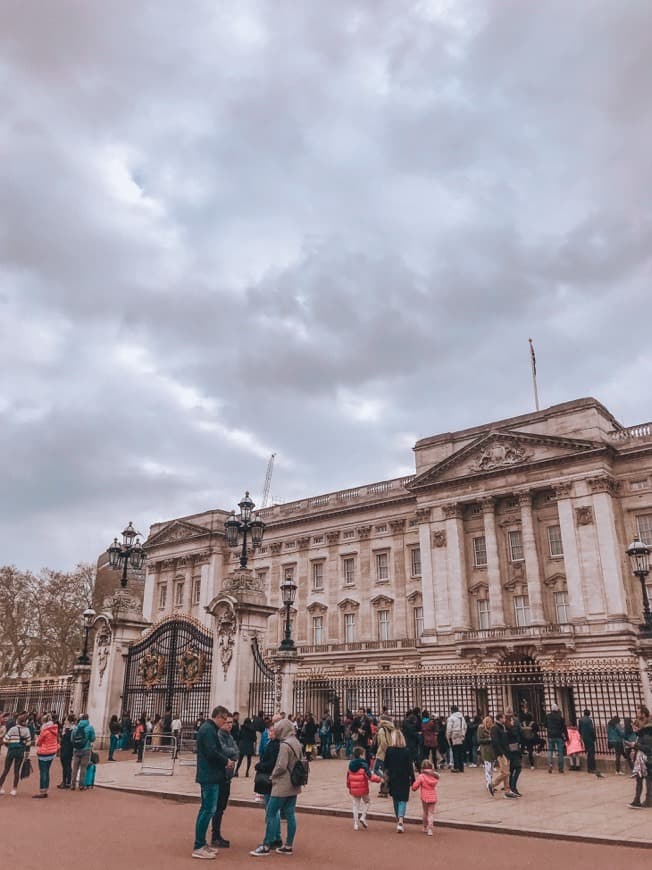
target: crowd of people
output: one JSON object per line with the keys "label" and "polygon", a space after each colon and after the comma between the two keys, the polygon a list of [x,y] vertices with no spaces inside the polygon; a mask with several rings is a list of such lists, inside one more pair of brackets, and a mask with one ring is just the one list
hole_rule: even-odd
{"label": "crowd of people", "polygon": [[[368,708],[333,717],[327,711],[318,720],[310,713],[295,716],[282,713],[267,718],[262,711],[240,723],[239,714],[218,705],[209,717],[199,716],[192,731],[201,796],[192,857],[213,860],[219,851],[231,846],[222,829],[233,777],[253,775],[253,793],[266,806],[263,839],[249,854],[260,858],[274,851],[292,855],[297,828],[296,800],[307,780],[310,761],[344,756],[348,761],[345,784],[352,801],[353,830],[367,829],[371,782],[379,785],[378,797],[392,800],[397,833],[402,834],[410,791],[419,791],[424,834],[432,836],[441,772],[462,775],[467,767],[483,767],[485,788],[491,799],[500,792],[507,801],[524,797],[518,784],[524,762],[533,768],[536,754],[546,758],[548,772],[581,769],[581,759],[585,756],[587,773],[600,777],[596,764],[597,729],[588,708],[574,725],[567,724],[558,706],[553,703],[540,726],[525,708],[517,716],[511,708],[492,716],[467,716],[454,705],[447,716],[431,716],[427,710],[412,708],[399,722],[385,709],[378,717]],[[54,713],[23,713],[0,713],[0,738],[7,751],[0,772],[0,796],[6,795],[5,782],[11,777],[9,796],[16,796],[21,781],[31,774],[31,752],[35,750],[39,773],[39,789],[33,798],[48,798],[52,763],[59,758],[61,781],[57,788],[84,791],[93,786],[97,755],[93,747],[97,735],[85,712],[77,718],[70,712],[61,722]],[[608,747],[615,757],[616,774],[623,775],[626,764],[636,784],[631,809],[652,808],[652,719],[646,706],[640,706],[634,719],[612,717],[607,726]],[[117,751],[132,751],[140,761],[147,738],[153,752],[169,746],[175,754],[180,751],[183,728],[181,717],[169,708],[161,715],[132,720],[128,713],[110,718],[108,760],[113,762]]]}

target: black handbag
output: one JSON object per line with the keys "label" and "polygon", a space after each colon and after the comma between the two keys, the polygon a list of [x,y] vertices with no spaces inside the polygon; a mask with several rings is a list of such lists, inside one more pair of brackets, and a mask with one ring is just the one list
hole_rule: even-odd
{"label": "black handbag", "polygon": [[258,794],[271,794],[272,786],[271,774],[259,771],[255,773],[254,782],[254,792]]}
{"label": "black handbag", "polygon": [[26,756],[21,766],[20,773],[20,779],[26,779],[30,777],[32,772],[32,767],[30,759]]}
{"label": "black handbag", "polygon": [[98,752],[94,750],[91,750],[90,755],[90,763],[95,765],[99,764],[100,760]]}

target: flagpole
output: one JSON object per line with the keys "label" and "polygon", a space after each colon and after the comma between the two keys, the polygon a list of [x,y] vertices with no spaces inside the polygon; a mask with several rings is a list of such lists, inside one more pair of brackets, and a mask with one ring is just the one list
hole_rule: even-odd
{"label": "flagpole", "polygon": [[529,338],[530,351],[531,355],[531,364],[533,385],[535,402],[536,411],[540,410],[538,391],[536,375],[536,359],[532,340],[533,339]]}

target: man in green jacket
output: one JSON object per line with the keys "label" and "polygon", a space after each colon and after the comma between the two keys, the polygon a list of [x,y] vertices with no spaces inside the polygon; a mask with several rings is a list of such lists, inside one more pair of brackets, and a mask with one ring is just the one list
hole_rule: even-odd
{"label": "man in green jacket", "polygon": [[197,755],[197,766],[196,781],[201,785],[201,804],[196,823],[194,848],[191,857],[201,859],[215,859],[218,851],[207,845],[206,838],[208,827],[216,811],[220,786],[225,780],[227,770],[231,771],[235,763],[224,754],[219,739],[219,729],[223,727],[230,714],[224,706],[217,706],[212,712],[211,718],[206,720],[200,727],[197,733],[196,751]]}

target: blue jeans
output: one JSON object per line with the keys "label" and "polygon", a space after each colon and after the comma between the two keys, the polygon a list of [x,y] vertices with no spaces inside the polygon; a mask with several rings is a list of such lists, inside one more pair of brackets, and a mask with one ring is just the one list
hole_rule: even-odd
{"label": "blue jeans", "polygon": [[280,814],[275,815],[274,819],[267,819],[267,808],[271,798],[270,794],[263,795],[266,812],[266,832],[269,825],[271,839],[270,843],[282,841],[280,819]]}
{"label": "blue jeans", "polygon": [[39,787],[41,791],[46,791],[49,789],[50,781],[50,769],[53,759],[57,756],[53,755],[51,756],[38,758],[39,774]]}
{"label": "blue jeans", "polygon": [[393,798],[393,802],[395,815],[397,819],[402,819],[405,817],[407,808],[407,801],[403,801]]}
{"label": "blue jeans", "polygon": [[548,737],[549,747],[549,766],[552,767],[554,750],[556,749],[558,756],[558,768],[561,772],[564,768],[564,742],[563,738],[552,738]]}
{"label": "blue jeans", "polygon": [[265,845],[269,846],[276,840],[281,839],[280,830],[280,817],[284,817],[287,822],[287,834],[285,842],[286,846],[292,846],[296,831],[296,819],[295,814],[296,796],[284,797],[278,797],[270,796],[267,806],[266,813],[266,829],[264,841]]}
{"label": "blue jeans", "polygon": [[209,826],[216,811],[217,807],[219,791],[219,784],[201,784],[201,805],[196,821],[194,849],[199,849],[206,845],[206,834]]}
{"label": "blue jeans", "polygon": [[114,753],[119,746],[120,741],[117,734],[111,734],[110,736],[109,759],[113,759]]}
{"label": "blue jeans", "polygon": [[320,735],[321,745],[321,752],[322,758],[330,758],[331,756],[332,736],[330,732]]}

